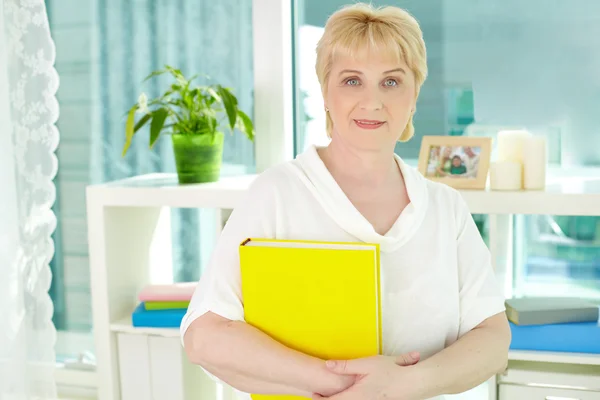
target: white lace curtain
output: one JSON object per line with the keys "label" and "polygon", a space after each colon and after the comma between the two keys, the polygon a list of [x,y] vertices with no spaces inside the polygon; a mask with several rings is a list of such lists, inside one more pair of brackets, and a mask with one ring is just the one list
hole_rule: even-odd
{"label": "white lace curtain", "polygon": [[51,281],[49,263],[55,251],[51,237],[56,225],[56,219],[51,209],[55,199],[55,187],[53,181],[57,171],[57,160],[54,154],[58,143],[58,133],[54,125],[58,117],[58,105],[55,95],[58,85],[58,77],[54,69],[55,49],[50,34],[44,0],[0,0],[0,400],[56,399],[54,346],[56,334],[52,321],[53,308],[48,292]]}

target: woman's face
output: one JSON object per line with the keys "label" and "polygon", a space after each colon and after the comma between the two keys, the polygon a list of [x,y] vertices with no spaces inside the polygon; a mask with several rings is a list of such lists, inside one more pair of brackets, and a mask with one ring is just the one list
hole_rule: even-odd
{"label": "woman's face", "polygon": [[327,93],[325,103],[333,122],[332,140],[341,140],[354,147],[364,150],[379,151],[388,148],[393,148],[405,128],[415,106],[416,96],[414,74],[403,61],[399,63],[381,55],[371,53],[358,59],[341,55],[334,61],[327,85]]}

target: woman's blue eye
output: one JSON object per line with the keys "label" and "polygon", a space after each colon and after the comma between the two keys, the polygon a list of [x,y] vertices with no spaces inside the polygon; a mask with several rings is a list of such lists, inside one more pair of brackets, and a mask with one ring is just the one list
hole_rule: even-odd
{"label": "woman's blue eye", "polygon": [[397,86],[398,82],[396,80],[392,79],[389,79],[385,81],[384,85],[387,86]]}
{"label": "woman's blue eye", "polygon": [[353,86],[354,86],[358,84],[358,80],[356,79],[348,79],[346,82],[346,84]]}

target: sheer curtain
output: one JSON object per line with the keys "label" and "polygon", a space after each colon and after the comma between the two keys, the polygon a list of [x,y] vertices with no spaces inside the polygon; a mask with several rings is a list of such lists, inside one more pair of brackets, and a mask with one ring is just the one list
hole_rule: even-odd
{"label": "sheer curtain", "polygon": [[58,77],[53,67],[55,52],[49,30],[44,0],[0,0],[0,311],[0,400],[56,399],[54,346],[55,340],[55,329],[51,320],[53,308],[48,292],[51,279],[49,263],[55,250],[50,236],[56,227],[56,219],[51,209],[55,199],[55,188],[52,181],[57,171],[57,160],[54,153],[58,143],[58,133],[54,125],[58,115],[58,106],[55,96],[58,85]]}

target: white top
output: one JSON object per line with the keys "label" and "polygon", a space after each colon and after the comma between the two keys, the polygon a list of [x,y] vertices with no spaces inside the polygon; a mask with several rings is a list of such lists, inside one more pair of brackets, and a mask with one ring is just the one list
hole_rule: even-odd
{"label": "white top", "polygon": [[337,241],[361,241],[380,244],[381,256],[383,350],[385,355],[394,355],[417,350],[423,360],[443,349],[490,316],[504,311],[504,297],[493,273],[490,254],[480,235],[465,203],[457,191],[443,184],[430,181],[397,157],[397,161],[403,174],[410,202],[386,235],[380,235],[358,211],[337,184],[312,146],[294,160],[275,166],[261,174],[251,186],[244,201],[231,215],[220,237],[207,269],[203,274],[181,325],[181,338],[192,321],[209,310],[231,320],[245,320],[241,295],[238,247],[248,237]]}

